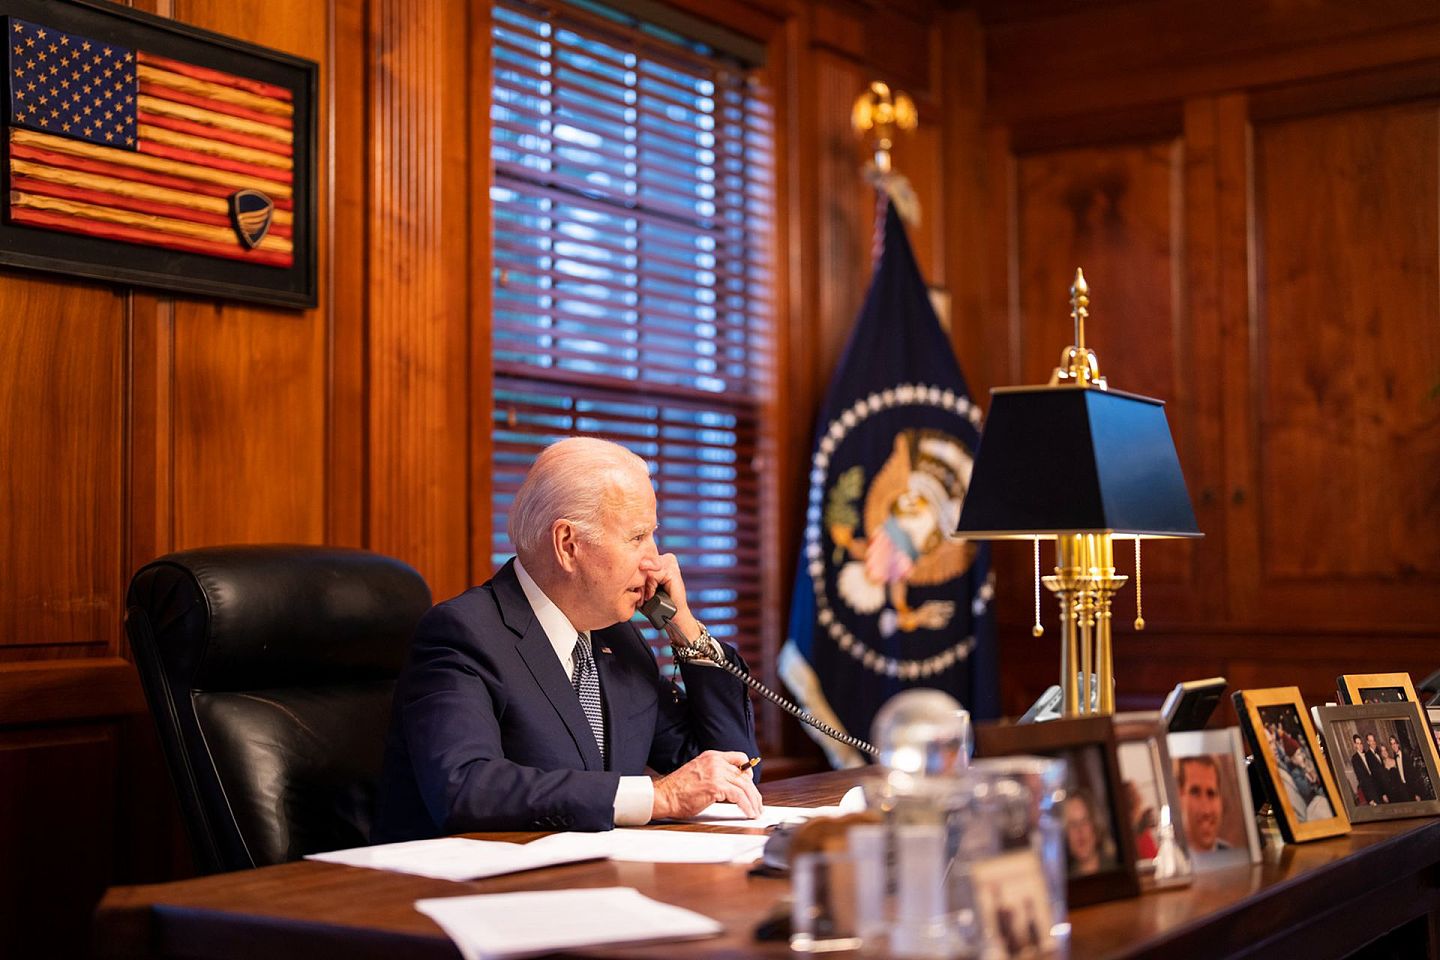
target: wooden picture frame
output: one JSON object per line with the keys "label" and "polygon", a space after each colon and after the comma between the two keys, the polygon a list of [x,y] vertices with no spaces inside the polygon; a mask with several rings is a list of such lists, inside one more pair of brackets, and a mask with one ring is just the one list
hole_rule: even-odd
{"label": "wooden picture frame", "polygon": [[1437,754],[1440,754],[1440,706],[1426,706],[1426,713],[1428,722],[1432,735],[1431,741],[1437,750]]}
{"label": "wooden picture frame", "polygon": [[318,64],[104,0],[0,0],[0,13],[11,41],[7,46],[5,136],[0,138],[6,194],[0,226],[0,265],[193,294],[307,309],[317,304]]}
{"label": "wooden picture frame", "polygon": [[[1139,892],[1134,840],[1131,831],[1122,827],[1126,822],[1121,801],[1121,780],[1117,763],[1115,730],[1110,717],[1086,717],[1035,724],[985,724],[976,727],[976,756],[984,758],[1028,753],[1068,760],[1067,798],[1060,804],[1062,820],[1073,824],[1064,827],[1068,868],[1067,900],[1074,907],[1135,895]],[[1077,854],[1088,862],[1077,867]]]}
{"label": "wooden picture frame", "polygon": [[1300,842],[1348,833],[1351,827],[1328,763],[1322,760],[1315,731],[1297,686],[1237,691],[1233,698],[1241,729],[1259,771],[1285,842]]}
{"label": "wooden picture frame", "polygon": [[[1137,873],[1143,888],[1169,888],[1190,884],[1193,874],[1185,830],[1179,819],[1180,801],[1168,748],[1165,721],[1159,712],[1115,714],[1113,721],[1117,746],[1117,764],[1123,786],[1122,797],[1135,844]],[[1178,852],[1166,850],[1169,876],[1158,876],[1158,858],[1165,844],[1174,844]]]}
{"label": "wooden picture frame", "polygon": [[[1262,851],[1242,740],[1238,727],[1220,729],[1170,732],[1167,741],[1180,797],[1180,822],[1186,825],[1188,848],[1197,872],[1261,861]],[[1220,806],[1214,827],[1215,839],[1206,851],[1198,848],[1208,842],[1208,826],[1188,829],[1194,818],[1215,815],[1206,809],[1208,781],[1201,779],[1198,809],[1191,810],[1187,793],[1196,787],[1196,778],[1185,776],[1193,760],[1202,760],[1215,768],[1215,778]]]}
{"label": "wooden picture frame", "polygon": [[[1421,745],[1428,740],[1433,748],[1434,735],[1428,718],[1415,701],[1385,702],[1318,707],[1320,722],[1330,748],[1329,759],[1348,818],[1355,823],[1411,817],[1440,815],[1440,767],[1434,759],[1434,751]],[[1379,747],[1376,756],[1370,756],[1370,737]]]}
{"label": "wooden picture frame", "polygon": [[[1379,702],[1406,702],[1421,703],[1410,675],[1404,672],[1371,674],[1344,674],[1337,679],[1337,690],[1341,704],[1359,704]],[[1440,768],[1440,744],[1432,737],[1429,741],[1431,756],[1436,765]]]}
{"label": "wooden picture frame", "polygon": [[1374,702],[1401,702],[1406,701],[1419,702],[1409,673],[1393,673],[1361,674],[1344,674],[1337,678],[1337,690],[1342,704],[1356,704]]}

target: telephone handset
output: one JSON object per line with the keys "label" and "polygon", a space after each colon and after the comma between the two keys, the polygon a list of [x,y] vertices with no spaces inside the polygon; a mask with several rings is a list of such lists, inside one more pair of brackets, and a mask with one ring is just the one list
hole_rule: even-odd
{"label": "telephone handset", "polygon": [[686,646],[686,638],[679,635],[679,628],[672,628],[671,621],[678,609],[665,590],[657,588],[653,596],[641,605],[640,610],[655,628],[670,637],[675,657],[684,662],[701,660],[720,667],[802,722],[838,741],[859,750],[874,759],[879,759],[879,751],[864,741],[840,732],[769,689],[745,671],[730,662],[712,648]]}

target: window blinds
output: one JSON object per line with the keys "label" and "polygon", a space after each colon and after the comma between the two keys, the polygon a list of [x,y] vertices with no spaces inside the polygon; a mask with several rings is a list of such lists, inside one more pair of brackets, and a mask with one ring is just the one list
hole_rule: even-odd
{"label": "window blinds", "polygon": [[677,553],[695,612],[717,637],[736,643],[754,664],[760,652],[760,558],[763,514],[760,467],[771,366],[772,121],[765,93],[746,64],[600,5],[503,0],[492,7],[493,317],[493,560],[497,565],[513,552],[505,531],[510,503],[531,461],[546,444],[568,435],[593,435],[621,442],[647,460],[657,489],[660,549]]}

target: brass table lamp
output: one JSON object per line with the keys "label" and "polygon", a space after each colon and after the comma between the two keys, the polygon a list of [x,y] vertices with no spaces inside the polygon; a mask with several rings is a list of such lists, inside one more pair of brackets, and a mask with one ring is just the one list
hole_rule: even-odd
{"label": "brass table lamp", "polygon": [[[1039,579],[1039,539],[1055,539],[1057,556],[1054,574],[1042,579],[1059,601],[1061,629],[1062,715],[1111,714],[1115,711],[1111,617],[1112,596],[1128,581],[1114,566],[1114,539],[1135,539],[1138,572],[1140,538],[1201,537],[1161,401],[1110,389],[1093,351],[1085,347],[1085,322],[1088,317],[1089,288],[1080,269],[1070,290],[1076,341],[1065,350],[1049,385],[995,388],[955,536],[967,539],[1022,539],[1035,541],[1035,570]],[[1098,686],[1092,711],[1091,672]],[[1036,636],[1040,635],[1037,598]]]}

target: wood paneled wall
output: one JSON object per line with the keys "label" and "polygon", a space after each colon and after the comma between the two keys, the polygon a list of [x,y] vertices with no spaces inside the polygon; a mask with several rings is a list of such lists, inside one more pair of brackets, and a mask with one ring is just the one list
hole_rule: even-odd
{"label": "wood paneled wall", "polygon": [[[894,154],[921,198],[925,220],[911,233],[926,277],[952,295],[952,337],[974,390],[1045,379],[1069,336],[1064,292],[1078,264],[1094,289],[1092,340],[1114,385],[1164,397],[1206,540],[1146,550],[1147,634],[1122,633],[1117,646],[1122,694],[1143,701],[1183,677],[1222,672],[1239,685],[1297,682],[1317,697],[1342,668],[1430,670],[1440,623],[1440,325],[1437,321],[1437,94],[1440,35],[1433,3],[1353,4],[1322,0],[1109,0],[1081,7],[1044,0],[943,5],[927,0],[674,0],[675,6],[763,42],[776,101],[779,426],[773,457],[776,542],[766,546],[767,645],[778,648],[796,550],[813,416],[865,292],[876,204],[858,174],[866,155],[847,129],[850,102],[870,79],[892,81],[918,100],[923,128]],[[93,899],[105,884],[165,879],[188,869],[174,805],[120,627],[124,588],[133,569],[167,550],[221,542],[290,541],[363,545],[412,562],[442,597],[488,575],[488,5],[482,0],[137,0],[153,11],[320,62],[320,307],[306,312],[263,308],[0,271],[0,904],[0,952],[78,953]],[[1020,710],[1056,672],[1051,645],[1029,639],[1027,552],[999,547],[1002,662],[1007,706]],[[765,737],[802,752],[805,738],[770,714]]]}

